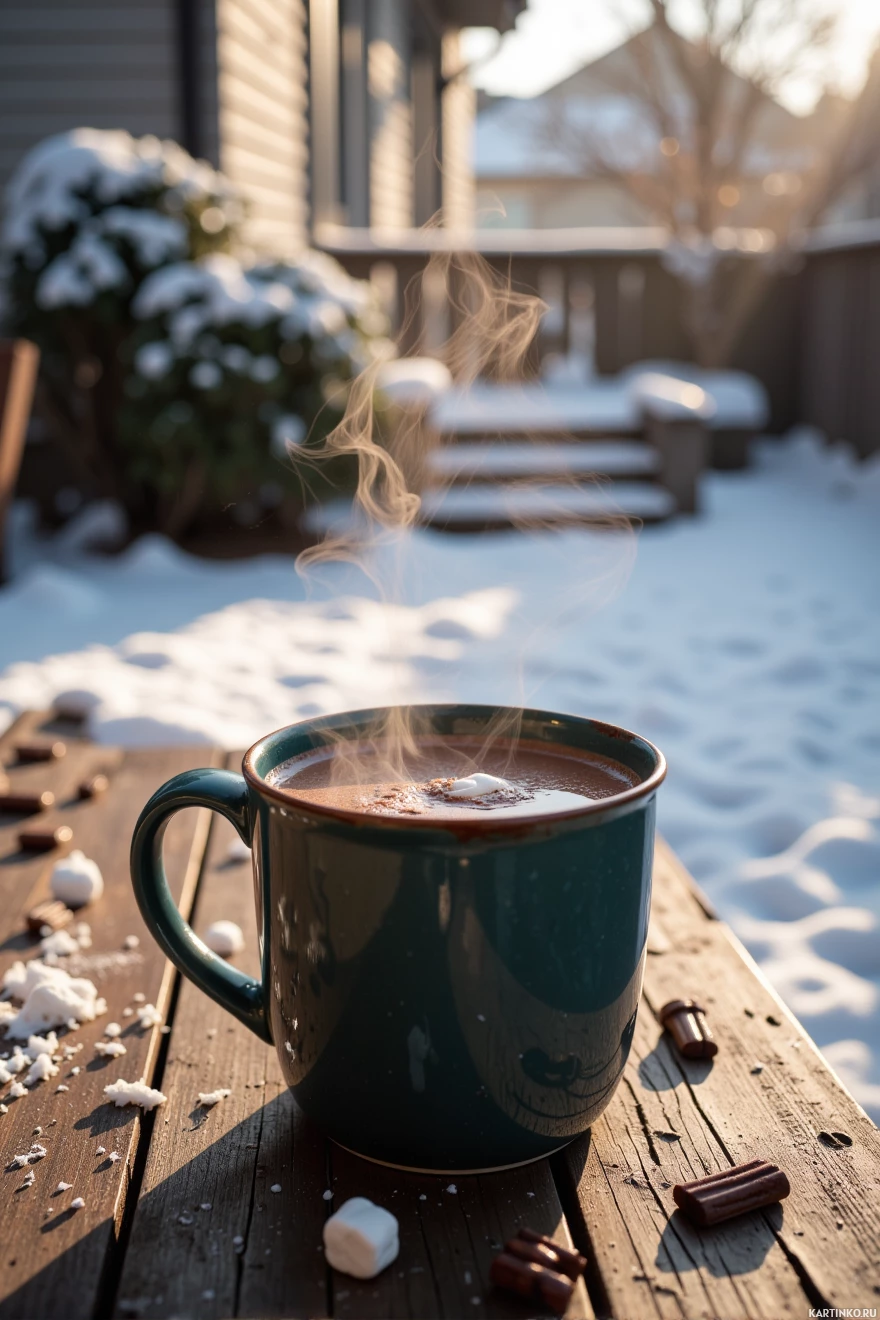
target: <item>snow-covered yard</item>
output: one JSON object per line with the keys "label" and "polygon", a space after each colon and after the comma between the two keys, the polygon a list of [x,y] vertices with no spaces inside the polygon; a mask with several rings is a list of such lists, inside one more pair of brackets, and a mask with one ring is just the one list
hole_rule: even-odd
{"label": "snow-covered yard", "polygon": [[880,468],[855,472],[846,454],[805,437],[763,445],[751,472],[707,477],[705,516],[646,530],[637,539],[583,532],[450,538],[422,531],[376,556],[385,578],[397,577],[392,604],[383,604],[365,577],[339,565],[326,566],[307,589],[284,557],[233,563],[198,562],[157,538],[145,538],[117,560],[89,556],[62,542],[40,543],[27,531],[26,510],[17,510],[16,580],[0,593],[0,726],[26,706],[43,706],[71,688],[89,695],[93,736],[108,742],[211,742],[242,747],[270,729],[313,713],[393,701],[462,698],[537,706],[599,716],[639,730],[659,743],[671,763],[659,806],[662,830],[869,1112],[880,1119],[880,576]]}

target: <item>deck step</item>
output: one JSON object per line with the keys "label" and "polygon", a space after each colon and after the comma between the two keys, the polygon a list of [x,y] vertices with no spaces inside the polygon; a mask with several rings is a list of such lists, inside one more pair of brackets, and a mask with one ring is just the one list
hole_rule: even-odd
{"label": "deck step", "polygon": [[642,430],[642,417],[632,391],[615,380],[574,387],[552,387],[529,383],[520,385],[476,383],[466,390],[454,389],[443,394],[431,408],[431,422],[443,434],[471,438],[495,436],[628,436],[639,436]]}
{"label": "deck step", "polygon": [[571,483],[517,484],[479,484],[426,489],[423,493],[420,520],[425,525],[451,532],[469,532],[499,530],[524,526],[556,526],[606,523],[609,517],[620,514],[646,522],[662,521],[676,512],[676,504],[669,492],[657,484],[633,481],[616,481],[609,484],[580,485]]}
{"label": "deck step", "polygon": [[659,471],[659,456],[654,448],[640,441],[627,440],[590,442],[536,443],[513,441],[506,443],[460,443],[445,445],[432,451],[428,461],[428,474],[434,480],[458,483],[534,478],[560,479],[566,476],[577,479],[601,476],[614,477],[652,477]]}

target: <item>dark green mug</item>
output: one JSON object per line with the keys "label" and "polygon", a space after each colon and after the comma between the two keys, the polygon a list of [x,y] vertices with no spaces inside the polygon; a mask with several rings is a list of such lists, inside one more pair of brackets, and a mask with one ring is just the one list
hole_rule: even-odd
{"label": "dark green mug", "polygon": [[[563,814],[502,820],[462,830],[459,822],[365,815],[295,802],[266,779],[290,758],[332,742],[367,734],[384,712],[364,711],[312,719],[266,736],[244,756],[243,775],[209,768],[178,774],[154,794],[138,820],[131,849],[132,880],[140,909],[157,942],[186,976],[277,1049],[286,1078],[300,1107],[338,1143],[368,1158],[422,1171],[467,1172],[505,1167],[549,1154],[586,1130],[607,1106],[622,1073],[631,1043],[642,982],[650,901],[656,791],[667,770],[660,751],[635,734],[589,719],[525,710],[518,725],[524,738],[613,758],[638,773],[638,785]],[[182,808],[206,806],[227,817],[252,849],[262,972],[258,983],[210,952],[178,913],[164,875],[161,840],[169,817]],[[477,733],[498,723],[499,707],[465,705],[414,706],[416,729],[447,735]]]}

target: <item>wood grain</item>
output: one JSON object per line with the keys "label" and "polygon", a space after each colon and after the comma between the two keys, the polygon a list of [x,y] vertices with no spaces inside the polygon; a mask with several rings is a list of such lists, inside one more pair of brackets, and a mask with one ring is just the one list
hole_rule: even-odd
{"label": "wood grain", "polygon": [[[25,1172],[6,1168],[0,1175],[0,1318],[164,1317],[168,1315],[373,1318],[526,1317],[535,1309],[488,1286],[489,1263],[506,1238],[526,1223],[586,1252],[591,1264],[567,1314],[621,1320],[788,1320],[805,1316],[810,1306],[869,1307],[880,1305],[880,1136],[662,843],[658,844],[645,994],[622,1086],[592,1133],[553,1159],[501,1174],[454,1178],[407,1174],[371,1164],[326,1141],[295,1107],[273,1052],[188,982],[180,983],[142,926],[128,881],[128,844],[135,817],[152,788],[182,768],[219,759],[199,750],[119,753],[89,746],[71,732],[64,760],[11,772],[59,793],[58,811],[75,824],[75,843],[100,862],[107,886],[104,898],[83,913],[95,937],[84,968],[108,1000],[109,1014],[69,1036],[85,1047],[56,1078],[39,1085],[0,1116],[3,1165],[38,1138],[50,1149],[31,1189],[21,1189]],[[194,900],[208,826],[207,813],[185,813],[170,826],[165,846],[182,911],[193,909],[196,930],[223,916],[240,923],[248,944],[237,964],[253,972],[258,966],[251,865],[226,858],[233,828],[215,816],[197,896]],[[778,1162],[791,1180],[792,1194],[784,1204],[702,1232],[675,1211],[672,1185],[759,1156]],[[392,1210],[400,1224],[401,1256],[376,1280],[356,1281],[326,1268],[321,1233],[327,1215],[353,1195],[365,1195]],[[15,852],[16,821],[0,817],[0,972],[36,945],[22,930],[25,910],[46,893],[52,857],[27,858]],[[705,1003],[720,1049],[712,1063],[680,1059],[655,1018],[664,1001],[693,994]],[[103,1086],[112,1079],[151,1076],[158,1063],[168,1103],[151,1118],[103,1103]],[[123,1012],[137,990],[173,1016],[171,1037],[132,1027]],[[90,804],[70,800],[74,782],[97,769],[110,770],[110,791]],[[128,1053],[119,1061],[94,1058],[94,1043],[113,1019],[121,1023]],[[55,728],[29,715],[0,740],[0,763],[15,740]],[[209,1111],[197,1105],[198,1092],[229,1086],[231,1095]],[[95,1153],[100,1144],[124,1157],[115,1166]],[[819,1140],[827,1132],[844,1133],[853,1145]],[[77,1193],[87,1200],[83,1211],[63,1209]],[[137,949],[122,950],[127,934],[141,938]],[[75,1185],[53,1198],[59,1179]],[[139,1203],[126,1206],[131,1180]]]}
{"label": "wood grain", "polygon": [[[591,1138],[568,1149],[563,1167],[583,1216],[572,1232],[594,1262],[594,1299],[605,1292],[605,1307],[612,1315],[729,1317],[805,1315],[809,1306],[863,1307],[877,1305],[880,1270],[880,1134],[828,1068],[815,1047],[722,924],[708,917],[687,874],[662,842],[656,859],[652,946],[633,1050],[621,1087]],[[757,1157],[777,1162],[789,1175],[793,1194],[781,1205],[706,1231],[694,1230],[673,1206],[671,1185]],[[713,1064],[678,1057],[654,1016],[665,1001],[694,994],[706,1004],[720,1051]],[[821,1131],[842,1131],[854,1139],[852,1147],[828,1148],[817,1139]]]}
{"label": "wood grain", "polygon": [[[412,1317],[427,1320],[442,1317],[522,1317],[536,1312],[534,1307],[489,1285],[489,1267],[506,1242],[524,1224],[554,1238],[569,1249],[572,1242],[548,1162],[544,1160],[516,1169],[489,1175],[455,1177],[404,1173],[363,1160],[331,1144],[328,1189],[332,1191],[335,1208],[352,1196],[365,1196],[393,1211],[400,1224],[400,1254],[397,1261],[375,1280],[360,1281],[332,1272],[333,1314],[343,1320],[394,1320]],[[590,1317],[594,1314],[582,1281],[578,1283],[566,1313],[567,1317]]]}
{"label": "wood grain", "polygon": [[[34,1315],[49,1320],[91,1316],[99,1306],[118,1233],[142,1122],[140,1109],[119,1109],[104,1100],[103,1086],[117,1079],[150,1078],[161,1040],[159,1028],[143,1031],[122,1014],[137,991],[164,1012],[173,981],[170,966],[148,935],[136,907],[128,871],[128,848],[135,820],[148,795],[172,774],[218,758],[207,749],[130,751],[113,774],[111,786],[101,800],[77,805],[77,844],[100,865],[105,881],[104,896],[79,914],[92,925],[93,947],[81,955],[81,972],[94,980],[109,1006],[106,1016],[61,1037],[62,1043],[83,1044],[83,1050],[62,1067],[58,1077],[42,1082],[0,1117],[0,1139],[5,1156],[0,1199],[0,1316],[8,1320]],[[209,821],[206,813],[187,812],[172,821],[164,846],[174,893],[183,911],[189,911]],[[46,879],[35,878],[34,864],[13,859],[5,873],[0,923],[0,971],[22,954],[18,942],[23,911]],[[37,1126],[49,1154],[34,1167],[36,1182],[22,1191],[23,1172],[8,1168],[10,1156],[29,1150]],[[109,1020],[121,1023],[127,1054],[119,1059],[97,1058],[94,1048]],[[40,768],[49,787],[70,774],[75,754],[72,747],[62,762]],[[107,763],[107,749],[88,749],[96,768]],[[98,1145],[121,1154],[118,1164],[96,1154]],[[132,934],[141,941],[136,949],[123,950],[123,941]],[[74,1184],[68,1193],[52,1194],[61,1180]],[[83,1196],[85,1209],[70,1210],[72,1198]],[[23,902],[13,886],[30,896]],[[70,1089],[58,1094],[59,1083]]]}

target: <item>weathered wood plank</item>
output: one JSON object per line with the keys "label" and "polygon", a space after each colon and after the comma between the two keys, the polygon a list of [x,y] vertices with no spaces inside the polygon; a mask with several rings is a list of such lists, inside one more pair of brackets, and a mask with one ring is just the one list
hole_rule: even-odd
{"label": "weathered wood plank", "polygon": [[[616,1316],[724,1317],[805,1315],[809,1306],[865,1307],[877,1304],[880,1275],[880,1133],[835,1078],[807,1036],[720,923],[707,916],[685,871],[662,843],[656,858],[653,928],[642,1009],[624,1082],[591,1138],[570,1148],[562,1164],[562,1183],[575,1191],[583,1219],[572,1231],[591,1250],[593,1299],[605,1296],[607,1312]],[[672,1202],[672,1184],[759,1156],[778,1163],[789,1175],[793,1193],[783,1205],[700,1233],[692,1229]],[[665,1001],[692,995],[705,1002],[720,1051],[713,1063],[680,1059],[653,1015]],[[829,1148],[817,1139],[820,1131],[843,1131],[853,1139],[852,1148]]]}
{"label": "weathered wood plank", "polygon": [[[524,1225],[551,1236],[567,1247],[573,1245],[547,1160],[493,1175],[444,1177],[403,1173],[362,1160],[341,1148],[330,1145],[330,1189],[335,1207],[352,1196],[366,1196],[391,1210],[399,1219],[401,1250],[397,1261],[375,1280],[360,1281],[332,1273],[333,1314],[343,1320],[394,1320],[409,1317],[430,1320],[435,1317],[521,1317],[535,1310],[518,1299],[490,1287],[489,1267],[507,1239]],[[594,1316],[582,1281],[578,1283],[566,1313],[568,1318]]]}
{"label": "weathered wood plank", "polygon": [[[199,1313],[200,1317],[247,1315],[298,1317],[325,1315],[327,1308],[327,1278],[320,1246],[326,1207],[321,1195],[326,1185],[324,1142],[296,1108],[283,1081],[275,1052],[185,980],[180,988],[162,1086],[169,1099],[154,1130],[118,1293],[118,1316],[158,1317]],[[197,901],[195,924],[198,931],[220,917],[237,921],[245,934],[246,950],[234,963],[255,974],[259,971],[251,863],[228,863],[225,853],[236,832],[224,819],[215,816]],[[197,1092],[228,1086],[232,1095],[210,1110],[198,1109]]]}
{"label": "weathered wood plank", "polygon": [[[84,738],[77,728],[36,712],[26,712],[8,729],[0,740],[0,776],[8,777],[10,792],[39,792],[47,788],[54,792],[56,800],[53,807],[34,816],[0,813],[0,905],[10,929],[0,928],[0,954],[14,952],[19,958],[35,947],[35,939],[24,930],[24,916],[36,902],[48,896],[48,876],[54,862],[73,849],[83,846],[80,831],[82,821],[93,822],[99,802],[80,802],[77,796],[77,786],[83,779],[100,772],[112,779],[121,761],[119,749],[96,746]],[[53,829],[62,823],[73,828],[73,840],[46,854],[25,853],[18,848],[17,837],[23,826]],[[68,748],[65,756],[59,762],[18,765],[14,750],[16,743],[50,741],[63,740]]]}
{"label": "weathered wood plank", "polygon": [[[92,927],[93,945],[78,961],[83,973],[94,980],[108,1003],[107,1015],[61,1038],[63,1043],[83,1044],[83,1050],[62,1067],[58,1077],[38,1084],[28,1095],[11,1103],[0,1121],[0,1139],[6,1158],[29,1149],[38,1126],[49,1154],[35,1167],[36,1181],[29,1190],[21,1190],[23,1171],[4,1171],[0,1199],[0,1317],[17,1320],[24,1315],[73,1320],[101,1311],[103,1292],[114,1268],[113,1249],[118,1236],[142,1121],[140,1110],[117,1108],[104,1101],[103,1086],[121,1076],[127,1080],[151,1076],[160,1044],[159,1028],[143,1031],[123,1014],[138,991],[164,1012],[172,986],[172,969],[144,929],[131,889],[128,867],[129,842],[136,817],[147,796],[170,775],[217,757],[209,749],[129,752],[113,775],[110,790],[99,800],[77,806],[76,843],[100,864],[105,882],[104,896],[80,914]],[[189,911],[209,821],[206,813],[184,813],[173,822],[166,837],[166,852],[173,891],[183,910]],[[23,866],[14,858],[5,877],[21,877],[25,903],[5,887],[0,915],[0,970],[21,954],[17,946],[23,908],[45,883],[45,875],[35,884],[30,861]],[[127,1054],[118,1060],[97,1058],[93,1046],[113,1019],[122,1025]],[[74,748],[61,763],[41,767],[48,787],[70,772]],[[98,1145],[121,1154],[118,1164],[96,1154]],[[123,942],[130,934],[139,937],[139,947],[123,951]],[[71,1190],[56,1197],[53,1193],[60,1180],[74,1184]],[[77,1194],[87,1203],[79,1212],[68,1208]],[[68,1092],[55,1092],[58,1083],[69,1087]]]}

